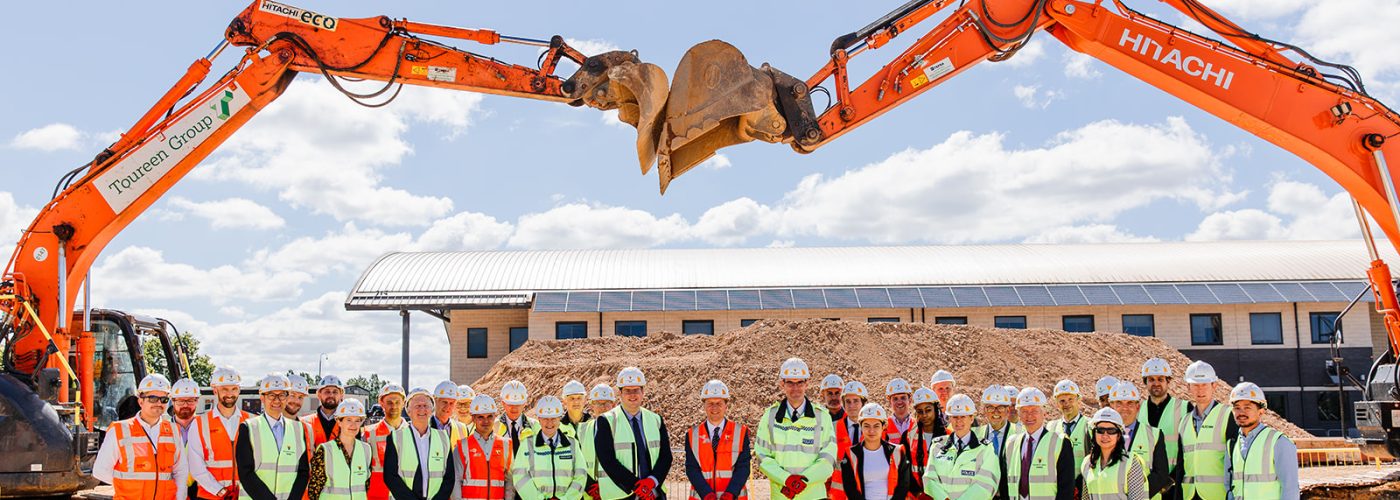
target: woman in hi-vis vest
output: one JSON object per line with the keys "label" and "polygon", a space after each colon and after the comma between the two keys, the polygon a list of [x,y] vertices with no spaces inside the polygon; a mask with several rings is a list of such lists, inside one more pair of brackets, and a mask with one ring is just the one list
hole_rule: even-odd
{"label": "woman in hi-vis vest", "polygon": [[1082,480],[1081,497],[1086,498],[1115,498],[1129,500],[1144,500],[1148,498],[1148,490],[1146,468],[1140,458],[1128,452],[1123,433],[1123,421],[1119,413],[1111,408],[1102,408],[1095,413],[1090,422],[1094,440],[1081,467]]}
{"label": "woman in hi-vis vest", "polygon": [[311,459],[311,475],[307,494],[311,500],[367,500],[373,449],[367,442],[358,439],[360,428],[365,418],[365,408],[359,400],[347,399],[339,404],[333,415],[336,422],[335,438],[318,446]]}

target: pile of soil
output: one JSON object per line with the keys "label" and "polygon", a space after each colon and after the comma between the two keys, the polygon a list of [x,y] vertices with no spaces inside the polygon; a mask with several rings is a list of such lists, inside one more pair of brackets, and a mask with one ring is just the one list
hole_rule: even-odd
{"label": "pile of soil", "polygon": [[[504,358],[472,386],[477,390],[496,395],[504,383],[515,378],[525,383],[534,398],[547,393],[557,394],[565,382],[575,378],[589,386],[611,382],[622,367],[641,366],[648,380],[646,407],[663,415],[671,432],[673,447],[680,448],[683,431],[703,419],[698,394],[703,384],[710,379],[722,379],[731,389],[730,417],[754,427],[763,410],[779,398],[777,373],[779,365],[790,356],[804,358],[813,373],[809,395],[815,397],[819,380],[829,372],[867,384],[873,400],[884,404],[884,386],[892,378],[903,377],[916,387],[926,385],[934,370],[946,369],[957,378],[955,393],[965,393],[977,400],[983,388],[990,384],[1039,387],[1049,395],[1056,381],[1070,377],[1083,390],[1086,415],[1099,407],[1093,392],[1094,382],[1105,374],[1138,382],[1142,362],[1154,356],[1168,360],[1179,378],[1191,360],[1160,340],[1115,333],[1070,333],[1054,330],[1014,330],[916,323],[866,323],[818,320],[799,321],[765,320],[745,328],[708,336],[662,332],[639,338],[615,336],[561,341],[530,341]],[[1293,438],[1312,436],[1270,411],[1264,421]],[[1177,377],[1169,389],[1174,396],[1186,399],[1186,385]],[[1216,391],[1217,400],[1227,401],[1230,387],[1220,381]]]}

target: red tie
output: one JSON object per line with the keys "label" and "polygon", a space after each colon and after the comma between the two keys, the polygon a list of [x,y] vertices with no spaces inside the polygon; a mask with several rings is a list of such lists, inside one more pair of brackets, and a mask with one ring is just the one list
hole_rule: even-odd
{"label": "red tie", "polygon": [[1019,484],[1019,493],[1022,498],[1029,497],[1029,481],[1030,467],[1035,447],[1035,439],[1033,435],[1027,434],[1027,446],[1022,458],[1020,479]]}

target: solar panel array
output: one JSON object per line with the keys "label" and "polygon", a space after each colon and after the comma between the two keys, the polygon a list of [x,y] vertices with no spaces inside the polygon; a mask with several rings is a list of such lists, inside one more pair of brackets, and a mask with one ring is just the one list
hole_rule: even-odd
{"label": "solar panel array", "polygon": [[[537,292],[534,297],[534,311],[539,312],[598,312],[798,309],[921,308],[1039,306],[1132,305],[1183,304],[1191,305],[1296,302],[1348,302],[1366,289],[1365,283],[1357,281],[1279,282],[1080,285],[959,286],[951,287],[791,288],[739,289]],[[1370,293],[1361,298],[1371,302]]]}

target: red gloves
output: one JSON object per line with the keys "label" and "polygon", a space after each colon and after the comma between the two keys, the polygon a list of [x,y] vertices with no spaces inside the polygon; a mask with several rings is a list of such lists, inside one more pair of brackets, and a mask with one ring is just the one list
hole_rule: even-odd
{"label": "red gloves", "polygon": [[735,500],[735,497],[731,494],[727,492],[723,492],[721,493],[720,493],[717,500]]}
{"label": "red gloves", "polygon": [[791,498],[801,493],[807,486],[805,477],[798,475],[791,475],[786,481],[781,493],[785,496]]}
{"label": "red gloves", "polygon": [[655,500],[655,489],[657,485],[656,480],[649,478],[639,480],[635,484],[634,495],[640,500]]}
{"label": "red gloves", "polygon": [[718,500],[716,493],[711,493],[704,496],[702,500]]}
{"label": "red gloves", "polygon": [[587,488],[586,492],[588,496],[595,500],[601,500],[598,483],[594,483]]}

